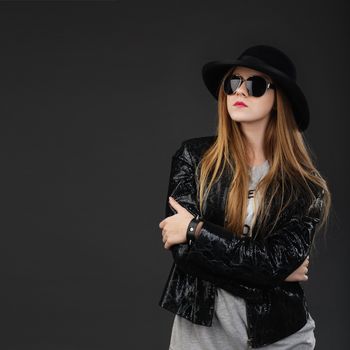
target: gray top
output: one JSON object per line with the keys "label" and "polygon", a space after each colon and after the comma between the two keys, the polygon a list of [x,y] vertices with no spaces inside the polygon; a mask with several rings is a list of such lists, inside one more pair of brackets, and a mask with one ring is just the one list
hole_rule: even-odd
{"label": "gray top", "polygon": [[[184,318],[175,314],[170,341],[169,350],[242,350],[248,349],[247,322],[246,307],[245,300],[226,291],[218,287],[215,302],[215,309],[212,326],[210,327],[195,324]],[[274,343],[260,348],[267,350],[277,349],[281,350],[304,349],[314,349],[316,341],[314,335],[315,322],[309,314],[309,318],[305,326],[295,333]],[[256,185],[260,180],[269,170],[269,164],[267,159],[264,163],[251,167],[249,191],[248,194],[248,203],[244,234],[251,236],[251,228],[254,218],[255,211],[254,204],[254,198]]]}

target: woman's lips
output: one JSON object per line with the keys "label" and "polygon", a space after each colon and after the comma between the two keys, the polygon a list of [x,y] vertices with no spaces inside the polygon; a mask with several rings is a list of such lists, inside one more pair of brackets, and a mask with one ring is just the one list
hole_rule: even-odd
{"label": "woman's lips", "polygon": [[247,105],[245,103],[241,102],[237,102],[233,104],[235,105],[233,106],[242,107],[247,107]]}

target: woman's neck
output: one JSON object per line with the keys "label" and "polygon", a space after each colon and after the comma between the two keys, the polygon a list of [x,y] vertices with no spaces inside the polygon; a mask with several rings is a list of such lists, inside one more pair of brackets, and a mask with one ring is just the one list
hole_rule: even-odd
{"label": "woman's neck", "polygon": [[264,153],[264,137],[265,129],[266,125],[256,123],[252,124],[246,123],[242,123],[242,130],[245,135],[246,140],[247,144],[248,156],[248,165],[253,166],[260,165],[266,161],[266,157]]}

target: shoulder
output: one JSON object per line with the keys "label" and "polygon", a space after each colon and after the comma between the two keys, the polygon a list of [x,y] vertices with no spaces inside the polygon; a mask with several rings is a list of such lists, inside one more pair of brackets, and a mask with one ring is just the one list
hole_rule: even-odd
{"label": "shoulder", "polygon": [[216,140],[217,136],[215,135],[211,135],[209,136],[205,136],[186,139],[182,141],[180,147],[176,151],[175,155],[181,155],[197,163],[206,150],[212,145],[213,145]]}

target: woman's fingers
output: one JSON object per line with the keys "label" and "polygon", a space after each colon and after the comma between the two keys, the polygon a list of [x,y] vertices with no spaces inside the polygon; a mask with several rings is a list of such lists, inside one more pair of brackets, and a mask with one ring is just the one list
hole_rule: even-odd
{"label": "woman's fingers", "polygon": [[298,281],[307,281],[308,279],[307,272],[308,274],[309,268],[308,270],[309,261],[309,257],[307,257],[301,265],[291,274],[284,280],[287,281],[293,282]]}
{"label": "woman's fingers", "polygon": [[172,197],[170,196],[168,199],[170,205],[175,209],[177,213],[181,212],[184,208]]}

